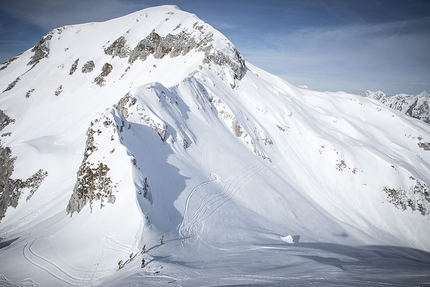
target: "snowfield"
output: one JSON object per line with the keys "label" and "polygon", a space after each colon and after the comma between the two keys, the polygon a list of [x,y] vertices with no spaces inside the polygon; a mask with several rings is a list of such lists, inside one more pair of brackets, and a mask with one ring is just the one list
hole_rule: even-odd
{"label": "snowfield", "polygon": [[[0,189],[0,286],[309,286],[421,286],[430,284],[430,129],[428,124],[396,111],[373,99],[341,92],[320,92],[296,87],[246,62],[228,39],[195,16],[172,6],[161,6],[143,10],[111,21],[62,27],[52,31],[31,49],[0,66],[0,117],[2,173]],[[32,177],[40,169],[39,181]],[[141,268],[141,258],[147,261]],[[146,244],[146,253],[140,252]]]}

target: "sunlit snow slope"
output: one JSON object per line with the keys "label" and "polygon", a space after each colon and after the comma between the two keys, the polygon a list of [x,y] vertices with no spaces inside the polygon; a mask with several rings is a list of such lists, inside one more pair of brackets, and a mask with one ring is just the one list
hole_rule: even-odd
{"label": "sunlit snow slope", "polygon": [[[332,93],[300,89],[246,62],[228,39],[195,16],[170,5],[146,9],[111,21],[62,27],[51,31],[33,48],[0,66],[0,107],[2,155],[0,246],[0,283],[9,286],[78,286],[143,284],[147,286],[260,285],[283,282],[302,284],[319,283],[352,285],[399,282],[404,284],[429,282],[430,236],[430,125],[390,109],[375,100],[342,92]],[[146,268],[140,269],[140,250],[146,244]],[[166,243],[161,247],[159,238],[163,235]],[[407,271],[404,278],[396,268]],[[387,274],[401,279],[387,279]],[[118,271],[118,260],[124,261]]]}

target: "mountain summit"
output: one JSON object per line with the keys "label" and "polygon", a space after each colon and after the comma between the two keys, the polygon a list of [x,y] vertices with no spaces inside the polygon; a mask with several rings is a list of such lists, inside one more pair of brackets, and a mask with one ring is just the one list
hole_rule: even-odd
{"label": "mountain summit", "polygon": [[[34,47],[0,66],[1,173],[0,184],[0,259],[0,283],[7,286],[96,286],[127,286],[133,284],[149,286],[258,285],[312,284],[335,285],[419,284],[430,279],[426,271],[430,263],[430,224],[430,132],[427,124],[391,109],[370,98],[340,92],[334,93],[300,89],[246,62],[231,42],[219,32],[193,15],[171,5],[145,9],[107,22],[60,27],[45,35]],[[141,269],[140,260],[143,256],[147,262]],[[144,245],[147,253],[139,254]]]}

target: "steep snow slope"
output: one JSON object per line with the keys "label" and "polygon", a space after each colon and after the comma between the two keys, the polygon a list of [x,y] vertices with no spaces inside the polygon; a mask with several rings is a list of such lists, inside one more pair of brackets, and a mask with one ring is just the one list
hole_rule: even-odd
{"label": "steep snow slope", "polygon": [[[218,285],[310,284],[316,282],[323,284],[370,285],[390,283],[417,284],[430,281],[426,269],[430,262],[429,191],[430,133],[427,125],[361,96],[342,93],[325,93],[300,89],[245,62],[231,43],[221,34],[195,16],[171,6],[160,6],[106,22],[63,27],[50,32],[36,46],[0,67],[0,108],[9,118],[2,116],[2,155],[10,148],[13,173],[3,178],[2,203],[6,213],[0,224],[1,256],[0,281],[5,285],[100,285],[113,286],[134,284],[191,286]],[[48,173],[36,190],[25,186],[12,189],[20,198],[16,206],[7,207],[11,183],[30,178],[38,169]],[[137,253],[146,244],[147,267],[141,270]],[[161,234],[165,236],[166,244],[159,246]],[[118,260],[123,260],[122,269],[118,270]]]}

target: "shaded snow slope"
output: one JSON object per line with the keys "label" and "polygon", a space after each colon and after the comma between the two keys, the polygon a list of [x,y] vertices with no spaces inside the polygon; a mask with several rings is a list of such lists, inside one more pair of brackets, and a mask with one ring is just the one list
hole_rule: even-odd
{"label": "shaded snow slope", "polygon": [[[430,132],[427,124],[387,108],[382,104],[361,96],[299,89],[243,60],[240,54],[225,37],[195,16],[170,5],[146,9],[111,21],[63,27],[48,34],[36,46],[0,67],[0,108],[9,118],[2,116],[2,150],[10,149],[15,167],[9,179],[27,179],[39,169],[48,173],[29,200],[30,188],[24,187],[18,204],[7,208],[0,225],[0,259],[0,283],[7,286],[60,286],[124,286],[129,285],[168,286],[308,284],[315,283],[329,285],[422,284],[430,280],[425,271],[429,265],[430,168]],[[139,268],[142,255],[148,261],[144,269]],[[145,255],[138,254],[144,243],[148,251]],[[2,197],[9,191],[3,186]],[[159,244],[163,234],[166,244]]]}

